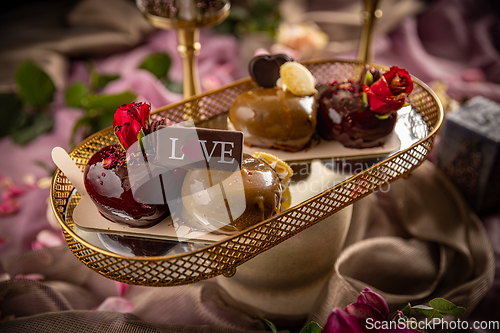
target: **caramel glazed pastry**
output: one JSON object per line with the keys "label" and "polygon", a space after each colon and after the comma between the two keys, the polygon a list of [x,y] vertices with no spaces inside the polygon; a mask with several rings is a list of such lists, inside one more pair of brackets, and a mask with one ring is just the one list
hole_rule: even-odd
{"label": "caramel glazed pastry", "polygon": [[271,154],[257,152],[252,156],[248,154],[243,154],[241,169],[235,172],[211,169],[198,169],[189,171],[185,176],[182,188],[182,217],[183,223],[195,229],[229,235],[237,233],[253,225],[269,218],[279,213],[281,208],[289,204],[288,187],[293,171],[287,164]]}
{"label": "caramel glazed pastry", "polygon": [[253,79],[260,87],[244,92],[237,97],[232,104],[229,111],[228,128],[244,132],[244,141],[246,145],[267,148],[274,148],[289,151],[300,151],[307,147],[315,131],[317,119],[315,79],[306,67],[283,55],[253,57],[248,68]]}

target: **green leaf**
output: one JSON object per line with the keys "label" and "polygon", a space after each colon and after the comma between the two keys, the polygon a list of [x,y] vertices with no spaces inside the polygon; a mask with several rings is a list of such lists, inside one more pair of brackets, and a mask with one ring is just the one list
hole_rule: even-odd
{"label": "green leaf", "polygon": [[303,328],[302,329],[300,332],[301,333],[320,333],[322,329],[316,322],[312,321]]}
{"label": "green leaf", "polygon": [[414,310],[434,310],[434,309],[428,306],[422,305],[418,305],[416,306],[412,306],[411,309]]}
{"label": "green leaf", "polygon": [[251,0],[249,4],[250,6],[250,13],[252,21],[248,22],[247,27],[248,31],[260,31],[267,32],[271,35],[274,36],[277,27],[280,21],[280,16],[276,1],[260,0]]}
{"label": "green leaf", "polygon": [[463,314],[466,310],[465,308],[458,306],[457,306],[451,302],[442,298],[435,298],[429,302],[429,305],[434,309],[440,312],[440,313],[444,313],[454,315],[458,315]]}
{"label": "green leaf", "polygon": [[365,105],[369,105],[368,98],[367,99],[367,94],[363,92],[362,95],[362,100]]}
{"label": "green leaf", "polygon": [[95,109],[100,109],[113,112],[119,107],[124,104],[128,104],[133,102],[137,96],[129,91],[120,94],[110,95],[91,95],[85,96],[82,100],[82,106],[88,110]]}
{"label": "green leaf", "polygon": [[124,93],[113,95],[87,95],[82,100],[82,105],[87,111],[85,115],[76,122],[70,140],[70,145],[73,146],[75,141],[77,131],[81,128],[83,129],[83,136],[85,137],[89,135],[112,125],[114,114],[117,108],[124,104],[128,104],[134,101],[136,97],[136,95],[130,92],[124,92]]}
{"label": "green leaf", "polygon": [[262,319],[269,327],[273,333],[278,333],[278,331],[275,325],[270,321],[264,318],[260,317],[260,319]]}
{"label": "green leaf", "polygon": [[432,318],[436,318],[443,319],[443,316],[436,310],[430,307],[422,305],[418,305],[416,306],[412,306],[412,308],[411,309],[416,311],[421,312],[426,316],[432,319]]}
{"label": "green leaf", "polygon": [[0,138],[8,135],[24,125],[27,121],[27,117],[25,112],[22,107],[22,103],[20,99],[14,94],[0,94]]}
{"label": "green leaf", "polygon": [[118,75],[103,75],[98,73],[94,71],[92,71],[90,81],[91,79],[91,86],[95,89],[100,89],[104,87],[110,82],[118,79],[121,77]]}
{"label": "green leaf", "polygon": [[373,77],[372,73],[368,70],[367,69],[364,80],[364,85],[370,86],[373,82]]}
{"label": "green leaf", "polygon": [[52,116],[45,114],[39,114],[31,116],[27,125],[17,130],[11,134],[12,139],[17,143],[22,145],[27,143],[44,133],[49,131],[53,128],[54,124],[54,120]]}
{"label": "green leaf", "polygon": [[169,55],[164,53],[157,53],[152,55],[145,59],[143,63],[138,67],[147,70],[153,74],[159,79],[166,78],[171,65],[171,59]]}
{"label": "green leaf", "polygon": [[379,120],[383,120],[388,119],[391,115],[391,113],[386,113],[388,114],[375,114],[375,117],[379,119]]}
{"label": "green leaf", "polygon": [[410,317],[411,309],[411,304],[409,303],[400,311],[405,315],[403,316]]}
{"label": "green leaf", "polygon": [[250,14],[245,7],[239,6],[235,4],[231,6],[231,9],[228,18],[223,21],[222,23],[217,25],[212,28],[219,34],[233,34],[237,35],[236,29],[237,25],[250,19],[251,19]]}
{"label": "green leaf", "polygon": [[66,90],[65,97],[66,104],[71,107],[80,108],[82,107],[82,99],[88,94],[88,90],[83,83],[76,83],[72,85]]}
{"label": "green leaf", "polygon": [[35,107],[42,108],[47,106],[52,102],[54,93],[56,89],[54,84],[50,77],[31,60],[28,59],[21,63],[17,69],[16,76],[16,81],[21,99],[27,104]]}
{"label": "green leaf", "polygon": [[256,14],[260,14],[260,16],[270,16],[275,15],[277,11],[276,8],[276,4],[274,1],[264,0],[251,0],[249,1],[250,5],[250,12]]}
{"label": "green leaf", "polygon": [[174,81],[169,80],[166,85],[166,88],[170,91],[174,93],[181,94],[183,93],[183,84],[182,82]]}

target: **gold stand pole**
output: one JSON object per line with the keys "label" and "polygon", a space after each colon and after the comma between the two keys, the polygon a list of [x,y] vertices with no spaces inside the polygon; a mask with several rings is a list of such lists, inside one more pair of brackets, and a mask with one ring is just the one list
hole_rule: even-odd
{"label": "gold stand pole", "polygon": [[375,18],[380,18],[382,15],[382,10],[377,9],[379,0],[364,0],[365,8],[363,12],[363,24],[362,31],[358,48],[358,52],[357,57],[359,61],[365,62],[369,62],[371,58],[371,37]]}
{"label": "gold stand pole", "polygon": [[[145,5],[138,6],[145,16],[155,27],[163,29],[174,29],[177,31],[178,45],[177,49],[182,59],[183,65],[183,97],[186,99],[201,93],[200,79],[199,79],[197,58],[201,47],[199,40],[199,29],[205,27],[212,26],[220,23],[229,16],[230,4],[229,0],[223,1],[223,6],[213,12],[200,12],[201,9],[196,7],[194,0],[171,1],[169,3],[175,5],[176,11],[169,14],[159,13],[167,16],[157,16],[158,12],[154,0],[147,0]],[[193,119],[191,114],[187,113],[185,118],[189,119]],[[180,9],[187,10],[179,17]],[[164,6],[168,3],[164,1]]]}
{"label": "gold stand pole", "polygon": [[201,46],[199,42],[199,28],[177,28],[178,45],[177,49],[182,59],[183,65],[183,95],[185,99],[197,94],[201,93],[200,80],[199,80],[197,59]]}

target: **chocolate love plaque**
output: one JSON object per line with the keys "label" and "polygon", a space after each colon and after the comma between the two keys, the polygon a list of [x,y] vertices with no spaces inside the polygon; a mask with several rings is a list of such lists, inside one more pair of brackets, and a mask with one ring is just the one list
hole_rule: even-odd
{"label": "chocolate love plaque", "polygon": [[127,156],[133,163],[128,164],[129,183],[136,201],[147,204],[168,204],[172,213],[177,200],[180,196],[180,188],[182,184],[182,180],[187,171],[197,169],[209,170],[214,169],[228,171],[228,175],[235,173],[239,174],[242,159],[243,137],[243,132],[177,126],[170,126],[161,128],[142,138],[128,149]]}
{"label": "chocolate love plaque", "polygon": [[154,150],[157,162],[162,165],[169,168],[177,168],[190,169],[205,168],[225,170],[234,172],[240,169],[242,157],[243,139],[243,133],[238,131],[233,131],[188,127],[175,127],[171,126],[159,129],[151,135],[156,135],[156,146]]}

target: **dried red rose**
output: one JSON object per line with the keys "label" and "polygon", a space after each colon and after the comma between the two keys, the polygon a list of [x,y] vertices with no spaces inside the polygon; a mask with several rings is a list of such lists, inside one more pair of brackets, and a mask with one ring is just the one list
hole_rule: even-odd
{"label": "dried red rose", "polygon": [[139,122],[144,129],[148,128],[149,123],[150,111],[150,105],[142,102],[133,103],[120,106],[116,111],[114,117],[113,126],[117,126],[126,122],[130,119],[133,119]]}
{"label": "dried red rose", "polygon": [[141,103],[132,103],[127,105],[123,105],[117,109],[114,115],[113,125],[115,133],[123,148],[126,150],[137,141],[140,134],[144,135],[148,133],[150,112],[150,105],[145,103],[139,102]]}
{"label": "dried red rose", "polygon": [[406,97],[413,89],[413,82],[407,71],[396,66],[392,66],[389,71],[384,73],[381,78],[369,86],[367,85],[363,85],[363,91],[366,95],[366,99],[372,111],[378,114],[388,114],[399,110],[405,103]]}

